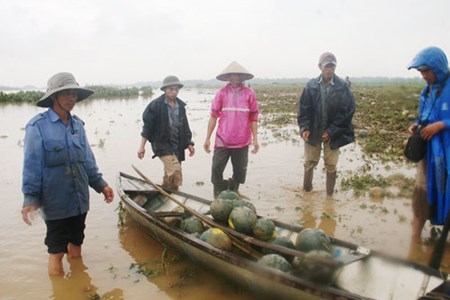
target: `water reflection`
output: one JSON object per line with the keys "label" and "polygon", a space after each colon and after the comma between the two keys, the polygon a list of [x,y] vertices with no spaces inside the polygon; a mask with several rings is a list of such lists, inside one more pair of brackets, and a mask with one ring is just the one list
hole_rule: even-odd
{"label": "water reflection", "polygon": [[124,299],[122,290],[116,288],[100,296],[98,293],[98,288],[91,282],[92,280],[87,270],[88,269],[84,264],[82,258],[67,259],[71,270],[64,276],[58,276],[50,277],[51,280],[53,293],[50,298],[55,300],[96,299],[108,299],[115,300]]}
{"label": "water reflection", "polygon": [[323,206],[322,213],[320,217],[320,222],[318,228],[322,229],[323,231],[327,233],[327,235],[334,237],[336,228],[337,221],[336,223],[335,203],[334,199],[331,197],[327,197],[323,202]]}
{"label": "water reflection", "polygon": [[[223,300],[227,299],[240,300],[247,300],[254,299],[254,296],[233,283],[227,281],[218,275],[195,265],[189,261],[175,253],[169,250],[168,256],[163,258],[164,252],[164,248],[160,243],[149,236],[144,229],[134,222],[127,213],[124,217],[125,226],[120,229],[119,238],[122,248],[131,255],[136,264],[144,267],[145,269],[132,268],[135,272],[133,276],[137,276],[135,280],[143,280],[143,278],[156,285],[159,289],[160,297],[163,297],[162,293],[166,293],[170,298],[187,300],[208,299]],[[142,273],[151,269],[156,270],[159,268],[160,264],[164,258],[165,266],[164,272],[150,276],[145,277]]]}
{"label": "water reflection", "polygon": [[336,227],[337,221],[336,223],[335,200],[331,197],[327,197],[320,195],[323,193],[315,192],[307,192],[309,193],[304,193],[301,205],[302,209],[300,211],[300,222],[304,228],[319,228],[323,230],[326,234],[333,237],[335,233]]}

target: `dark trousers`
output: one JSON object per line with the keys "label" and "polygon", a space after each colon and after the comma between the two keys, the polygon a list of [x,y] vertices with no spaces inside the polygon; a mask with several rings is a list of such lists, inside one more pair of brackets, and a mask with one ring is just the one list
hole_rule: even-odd
{"label": "dark trousers", "polygon": [[67,247],[69,243],[79,246],[81,246],[83,242],[85,237],[84,233],[85,227],[85,222],[87,213],[75,216],[63,219],[51,220],[46,220],[47,232],[45,239],[45,243],[48,248],[48,253],[53,254],[64,253],[68,253],[68,249]]}
{"label": "dark trousers", "polygon": [[248,160],[248,151],[249,147],[248,146],[241,148],[215,148],[212,161],[212,171],[211,182],[214,184],[218,184],[222,183],[223,179],[223,173],[228,162],[229,158],[231,158],[233,173],[232,177],[236,182],[241,184],[245,182],[247,170]]}

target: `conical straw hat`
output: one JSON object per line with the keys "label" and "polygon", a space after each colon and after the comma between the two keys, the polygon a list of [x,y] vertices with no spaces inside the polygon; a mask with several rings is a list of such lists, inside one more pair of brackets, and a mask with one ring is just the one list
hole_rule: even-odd
{"label": "conical straw hat", "polygon": [[252,79],[255,76],[252,74],[243,67],[238,63],[235,61],[232,62],[215,78],[222,81],[228,81],[229,79],[229,75],[232,74],[238,74],[242,77],[241,78],[243,81]]}

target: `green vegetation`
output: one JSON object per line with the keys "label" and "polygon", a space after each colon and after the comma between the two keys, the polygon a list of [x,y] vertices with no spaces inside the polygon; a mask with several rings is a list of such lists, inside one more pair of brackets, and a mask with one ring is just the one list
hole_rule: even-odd
{"label": "green vegetation", "polygon": [[351,188],[357,191],[362,191],[366,190],[371,187],[386,187],[390,185],[385,178],[379,175],[375,177],[369,174],[355,174],[346,178],[342,179],[341,184],[342,189],[347,190]]}
{"label": "green vegetation", "polygon": [[153,94],[152,89],[149,85],[140,89],[136,87],[126,88],[120,88],[109,86],[94,85],[92,86],[87,86],[85,87],[94,91],[94,94],[90,97],[95,98],[109,99],[116,98],[137,97],[141,94],[145,97],[149,97]]}
{"label": "green vegetation", "polygon": [[168,253],[167,248],[164,248],[160,262],[156,262],[157,267],[154,269],[149,268],[147,262],[141,263],[131,263],[130,267],[130,270],[136,270],[136,273],[141,274],[147,277],[157,277],[167,272],[168,264],[166,261],[168,258]]}
{"label": "green vegetation", "polygon": [[117,211],[118,217],[118,221],[117,225],[120,227],[123,227],[125,225],[124,218],[126,212],[123,205],[122,201],[119,201],[118,207],[114,210]]}
{"label": "green vegetation", "polygon": [[258,103],[262,118],[261,119],[261,125],[265,126],[268,125],[280,125],[297,124],[297,117],[299,97],[303,89],[304,85],[257,85],[252,87],[255,91],[258,99]]}
{"label": "green vegetation", "polygon": [[144,98],[148,98],[152,96],[153,94],[153,90],[151,86],[145,86],[140,88],[141,94]]}
{"label": "green vegetation", "polygon": [[359,196],[364,195],[368,190],[371,197],[382,198],[387,193],[387,189],[395,187],[396,193],[389,192],[390,196],[410,198],[413,191],[415,179],[406,177],[402,174],[396,173],[388,176],[376,175],[376,176],[372,174],[370,165],[367,162],[365,165],[354,171],[345,172],[341,181],[341,186],[343,190],[348,190],[352,189],[355,195]]}
{"label": "green vegetation", "polygon": [[383,85],[367,87],[359,86],[354,86],[353,91],[356,101],[357,107],[354,119],[355,130],[367,129],[368,133],[366,137],[357,139],[362,146],[365,153],[371,155],[375,155],[382,160],[403,160],[403,152],[404,142],[408,136],[407,129],[412,121],[417,117],[419,95],[424,84],[409,84],[407,85]]}
{"label": "green vegetation", "polygon": [[[153,96],[153,90],[151,86],[147,86],[140,88],[135,87],[129,88],[121,88],[106,86],[95,85],[93,86],[87,86],[85,87],[94,91],[94,94],[90,97],[94,98],[111,99],[134,97],[138,97],[140,95],[146,98]],[[4,93],[0,91],[0,103],[34,103],[38,101],[45,93],[41,91],[21,91],[14,93]]]}
{"label": "green vegetation", "polygon": [[28,102],[32,103],[35,102],[42,97],[46,93],[39,91],[20,91],[16,93],[4,93],[0,91],[0,103],[19,103]]}

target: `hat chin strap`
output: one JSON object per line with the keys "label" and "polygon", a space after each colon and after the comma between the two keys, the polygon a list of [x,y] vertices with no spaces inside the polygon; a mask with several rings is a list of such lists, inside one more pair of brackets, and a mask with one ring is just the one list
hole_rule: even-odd
{"label": "hat chin strap", "polygon": [[60,104],[57,98],[55,98],[56,102],[61,110],[65,112],[69,115],[70,115],[70,111],[65,110]]}

